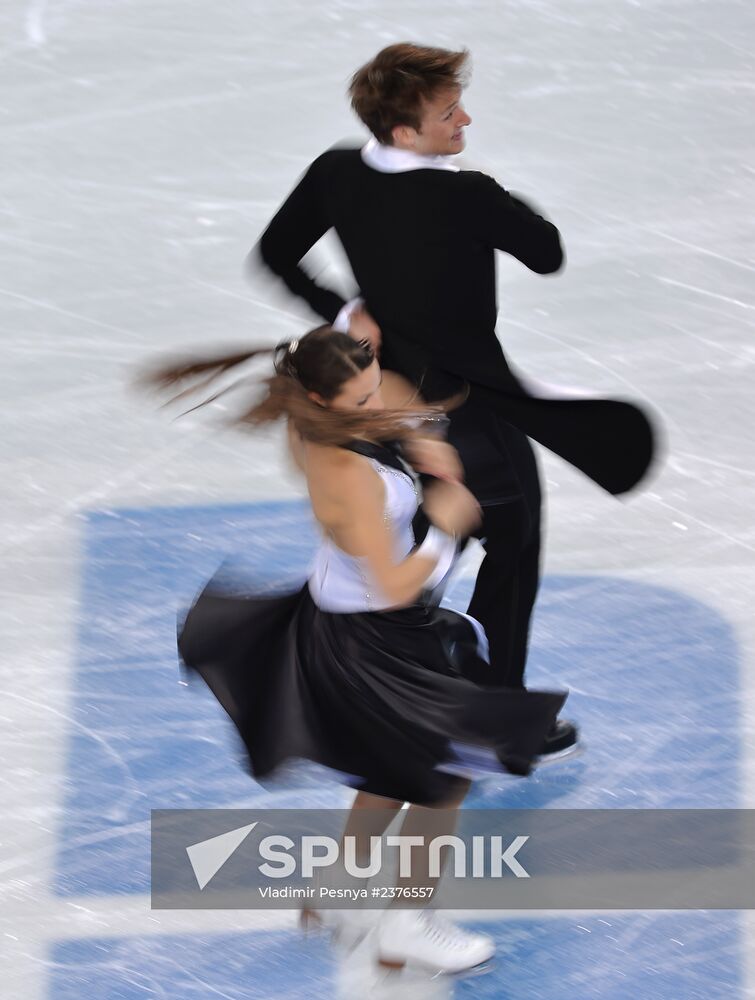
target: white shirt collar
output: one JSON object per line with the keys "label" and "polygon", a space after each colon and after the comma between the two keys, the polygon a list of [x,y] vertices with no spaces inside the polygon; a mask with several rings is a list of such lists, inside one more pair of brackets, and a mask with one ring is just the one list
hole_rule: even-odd
{"label": "white shirt collar", "polygon": [[419,169],[439,169],[457,172],[461,169],[452,162],[452,155],[432,155],[419,154],[412,151],[382,144],[372,137],[361,150],[361,157],[367,165],[381,172],[390,173],[396,173]]}

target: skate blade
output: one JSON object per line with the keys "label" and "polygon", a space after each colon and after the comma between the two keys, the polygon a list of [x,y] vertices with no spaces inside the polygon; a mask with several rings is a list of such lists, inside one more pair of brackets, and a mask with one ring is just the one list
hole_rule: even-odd
{"label": "skate blade", "polygon": [[377,964],[384,972],[392,974],[401,973],[403,978],[429,980],[443,979],[448,980],[458,980],[477,977],[487,974],[495,968],[495,959],[491,958],[471,967],[456,971],[449,971],[422,964],[421,962],[395,962],[378,959]]}
{"label": "skate blade", "polygon": [[433,979],[449,979],[458,980],[474,978],[488,974],[493,971],[495,964],[494,959],[489,959],[477,965],[457,972],[445,972],[441,970],[431,977]]}
{"label": "skate blade", "polygon": [[575,744],[560,751],[538,757],[533,762],[533,767],[538,768],[552,764],[574,759],[583,755],[585,751],[585,746],[579,739]]}

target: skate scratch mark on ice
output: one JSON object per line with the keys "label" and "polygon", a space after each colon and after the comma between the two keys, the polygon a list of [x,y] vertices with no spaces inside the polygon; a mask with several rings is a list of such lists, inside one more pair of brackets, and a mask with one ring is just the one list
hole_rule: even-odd
{"label": "skate scratch mark on ice", "polygon": [[[615,143],[601,141],[582,132],[577,131],[573,132],[556,129],[549,127],[548,133],[551,137],[566,139],[577,144],[582,144],[594,149],[607,151],[613,154],[624,153],[633,156],[637,155],[637,147],[621,146]],[[542,125],[532,124],[519,120],[516,127],[521,131],[529,131],[542,136]],[[581,171],[587,176],[598,177],[605,176],[605,171],[597,170],[591,173]]]}
{"label": "skate scratch mark on ice", "polygon": [[[150,818],[112,828],[79,835],[68,838],[65,843],[66,849],[74,849],[134,836],[140,834],[148,834],[150,829]],[[0,861],[0,875],[23,867],[27,865],[31,866],[48,859],[54,859],[59,851],[60,844],[56,843],[48,847],[37,849]],[[289,804],[290,792],[284,791],[279,793],[266,794],[265,801],[266,807],[274,807],[279,800],[283,809]],[[227,802],[222,808],[241,810],[249,808],[249,799],[248,795],[243,798]],[[41,869],[34,873],[37,880],[42,881],[47,877]],[[337,804],[337,808],[347,808],[346,799]],[[32,884],[35,878],[25,874],[24,879]],[[10,885],[0,885],[0,891],[11,889]],[[35,913],[38,913],[38,902],[35,902]],[[265,914],[266,920],[271,916],[268,910]]]}
{"label": "skate scratch mark on ice", "polygon": [[692,243],[685,241],[656,229],[644,226],[640,226],[639,228],[644,231],[661,237],[685,247],[692,249],[702,254],[710,256],[722,261],[742,268],[751,272],[755,272],[755,266],[750,265],[738,260],[728,257]]}
{"label": "skate scratch mark on ice", "polygon": [[692,521],[713,533],[751,552],[755,552],[755,547],[702,520],[691,515],[688,511],[682,510],[671,505],[660,499],[657,495],[651,494],[646,494],[645,496],[637,499],[646,499],[680,515],[688,520]]}
{"label": "skate scratch mark on ice", "polygon": [[685,304],[693,307],[697,310],[712,314],[719,324],[722,319],[726,319],[739,325],[755,326],[755,322],[746,315],[741,313],[736,316],[721,311],[720,305],[715,307],[697,299],[689,299]]}
{"label": "skate scratch mark on ice", "polygon": [[[0,242],[25,246],[29,246],[53,251],[78,260],[93,262],[97,261],[101,262],[101,258],[96,258],[92,255],[84,255],[67,248],[42,242],[30,240],[4,234],[0,234]],[[20,218],[18,213],[5,212],[16,218]]]}
{"label": "skate scratch mark on ice", "polygon": [[12,298],[18,299],[32,305],[96,326],[132,337],[136,336],[135,331],[129,330],[96,320],[51,304],[45,301],[26,296],[0,288],[0,295],[5,295]]}
{"label": "skate scratch mark on ice", "polygon": [[715,341],[702,336],[691,331],[675,323],[666,320],[665,325],[710,347],[722,351],[739,360],[745,360],[745,356],[742,351],[733,350]]}
{"label": "skate scratch mark on ice", "polygon": [[755,478],[755,472],[745,468],[728,464],[700,456],[696,454],[677,450],[676,454],[681,457],[691,459],[697,461],[730,471],[738,473],[746,476]]}
{"label": "skate scratch mark on ice", "polygon": [[[90,939],[125,937],[161,937],[201,933],[213,935],[254,931],[294,930],[297,922],[297,910],[237,911],[230,910],[190,911],[162,911],[159,918],[150,915],[151,898],[149,893],[131,893],[127,896],[77,896],[63,901],[53,896],[44,899],[45,920],[42,926],[39,919],[40,899],[22,903],[14,901],[14,928],[24,935],[40,935],[43,939],[56,942],[67,941],[81,942]],[[72,968],[81,968],[77,962]]]}
{"label": "skate scratch mark on ice", "polygon": [[711,32],[702,32],[703,35],[716,41],[741,54],[746,55],[751,58],[755,58],[755,52],[734,44],[729,40]]}
{"label": "skate scratch mark on ice", "polygon": [[[196,206],[208,210],[210,195],[203,192],[188,191],[184,188],[173,190],[166,187],[158,187],[154,188],[141,185],[115,183],[87,178],[76,178],[71,181],[78,188],[89,188],[143,195],[159,199],[162,203],[171,200],[185,207],[188,196],[196,200]],[[263,199],[245,198],[229,200],[225,203],[213,202],[211,208],[236,209],[240,211],[250,206],[274,209],[276,203],[271,199]],[[36,177],[42,182],[48,182],[48,174],[30,175]],[[19,218],[19,213],[14,213],[7,209],[0,210]],[[49,220],[39,220],[45,223]]]}
{"label": "skate scratch mark on ice", "polygon": [[191,980],[197,983],[214,995],[224,998],[224,1000],[237,1000],[239,994],[230,995],[212,986],[206,981],[201,978],[184,964],[180,964],[177,960],[165,956],[164,960],[168,965],[176,968],[180,974],[175,978],[176,983],[181,981],[181,976],[189,976]]}
{"label": "skate scratch mark on ice", "polygon": [[[66,848],[74,848],[130,836],[141,832],[146,834],[149,829],[150,821],[146,820],[141,822],[120,826],[114,829],[74,837],[66,841]],[[61,844],[57,843],[49,847],[37,849],[4,861],[0,863],[0,872],[4,873],[22,867],[27,864],[34,863],[57,856]],[[38,880],[44,880],[45,874],[40,871],[35,873]],[[30,880],[30,875],[24,875],[25,881]],[[39,902],[35,902],[36,910]]]}
{"label": "skate scratch mark on ice", "polygon": [[[114,806],[121,805],[124,799],[129,803],[145,794],[132,775],[122,756],[112,748],[108,740],[71,716],[41,702],[36,701],[11,692],[5,692],[4,697],[9,697],[23,703],[52,714],[65,721],[73,728],[78,730],[102,746],[107,754],[122,772],[126,780],[127,784],[131,786],[130,791],[126,789],[123,794],[110,808],[112,814]],[[1,869],[6,866],[0,866]]]}
{"label": "skate scratch mark on ice", "polygon": [[709,291],[705,289],[690,285],[668,278],[660,276],[653,276],[660,282],[666,284],[696,292],[702,295],[710,297],[736,305],[749,310],[755,310],[755,305],[748,303],[717,293]]}
{"label": "skate scratch mark on ice", "polygon": [[39,47],[47,44],[47,36],[44,23],[47,6],[47,0],[35,0],[30,5],[27,11],[26,18],[26,31],[27,37],[31,45]]}
{"label": "skate scratch mark on ice", "polygon": [[99,487],[80,494],[66,501],[62,509],[28,526],[27,530],[18,533],[4,544],[0,551],[6,551],[24,544],[39,533],[56,529],[72,515],[79,513],[81,509],[106,500],[112,493],[120,490],[122,486],[154,468],[166,466],[166,456],[175,457],[213,435],[215,430],[211,430],[208,434],[201,437],[195,434],[181,442],[177,442],[162,450],[146,461],[135,465],[125,470],[121,475],[108,479],[104,487]]}
{"label": "skate scratch mark on ice", "polygon": [[4,131],[8,133],[40,132],[95,122],[104,120],[108,122],[115,119],[132,118],[141,115],[182,108],[190,108],[245,97],[240,91],[224,91],[216,94],[202,95],[195,95],[185,98],[161,101],[145,104],[135,108],[114,109],[110,108],[95,112],[24,125],[12,126]]}
{"label": "skate scratch mark on ice", "polygon": [[[642,398],[648,400],[647,394],[633,383],[604,363],[599,361],[586,351],[573,345],[567,341],[552,334],[547,333],[516,320],[506,319],[504,325],[512,325],[553,341],[570,351],[584,358],[590,363],[606,371]],[[668,424],[681,432],[681,428],[667,414],[665,418]]]}
{"label": "skate scratch mark on ice", "polygon": [[[41,344],[37,341],[33,346],[19,343],[9,343],[4,348],[5,354],[11,353],[16,356],[23,355],[28,355],[38,359],[43,351],[46,359],[57,357],[74,358],[91,362],[92,358],[92,349],[84,350],[71,350],[60,344]],[[113,387],[103,385],[84,388],[75,385],[48,394],[47,398],[63,395],[74,395],[78,398],[95,395],[110,396]],[[101,360],[124,363],[133,362],[133,354],[114,353],[120,345],[110,345],[100,342],[97,346],[97,353]],[[39,407],[43,408],[46,404],[46,400],[39,400]],[[11,331],[3,330],[4,334]]]}
{"label": "skate scratch mark on ice", "polygon": [[[296,314],[270,304],[248,295],[244,295],[199,279],[191,279],[191,283],[199,286],[208,288],[226,296],[238,299],[255,305],[261,308],[292,319],[297,322],[301,322],[301,317]],[[187,281],[184,275],[184,281]]]}
{"label": "skate scratch mark on ice", "polygon": [[[142,993],[148,993],[169,1000],[169,996],[165,988],[157,982],[154,977],[141,973],[129,968],[128,971],[123,973],[124,981],[128,984],[135,987]],[[186,973],[189,970],[183,969],[182,972]]]}

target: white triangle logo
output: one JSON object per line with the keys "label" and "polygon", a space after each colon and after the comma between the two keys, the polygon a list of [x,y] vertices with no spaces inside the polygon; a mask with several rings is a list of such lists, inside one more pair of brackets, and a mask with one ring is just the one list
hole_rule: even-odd
{"label": "white triangle logo", "polygon": [[200,889],[202,890],[231,856],[258,823],[252,823],[190,846],[186,848],[187,853]]}

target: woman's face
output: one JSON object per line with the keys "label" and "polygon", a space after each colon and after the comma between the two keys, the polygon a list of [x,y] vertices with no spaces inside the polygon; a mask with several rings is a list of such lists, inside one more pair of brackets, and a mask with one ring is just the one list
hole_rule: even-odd
{"label": "woman's face", "polygon": [[338,395],[327,402],[327,406],[334,409],[353,409],[376,410],[385,409],[381,394],[382,372],[377,360],[373,360],[370,366],[357,374],[344,383]]}

